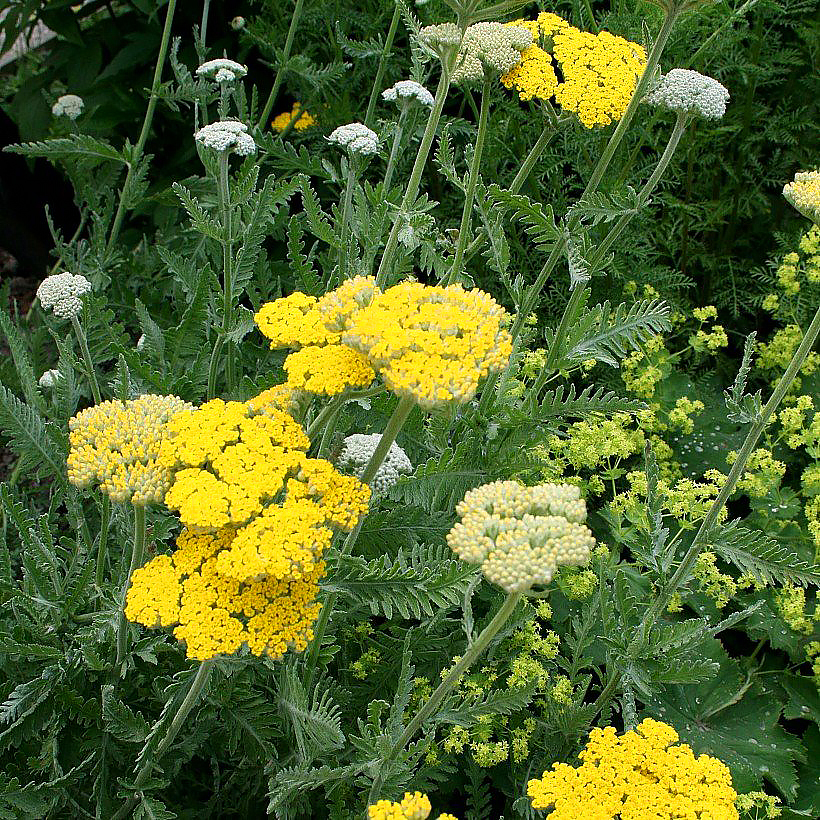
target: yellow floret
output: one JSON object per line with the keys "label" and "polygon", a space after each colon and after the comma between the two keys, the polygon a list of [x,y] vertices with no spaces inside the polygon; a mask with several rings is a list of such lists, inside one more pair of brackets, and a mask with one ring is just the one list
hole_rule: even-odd
{"label": "yellow floret", "polygon": [[368,820],[426,820],[429,816],[431,809],[431,804],[428,797],[420,792],[411,793],[407,791],[401,801],[397,802],[386,800],[380,800],[375,804],[368,807]]}
{"label": "yellow floret", "polygon": [[291,388],[325,396],[335,396],[350,388],[369,386],[375,377],[375,373],[364,356],[346,345],[333,345],[323,347],[309,346],[289,355],[284,362],[284,368],[287,374],[287,385]]}
{"label": "yellow floret", "polygon": [[271,349],[327,344],[338,340],[338,334],[331,333],[324,326],[322,317],[316,309],[317,298],[300,292],[296,292],[288,296],[263,304],[253,318],[261,331],[271,342]]}

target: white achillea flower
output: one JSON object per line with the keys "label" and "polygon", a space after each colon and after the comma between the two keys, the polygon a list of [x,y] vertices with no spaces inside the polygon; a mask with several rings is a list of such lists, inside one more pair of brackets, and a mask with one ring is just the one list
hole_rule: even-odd
{"label": "white achillea flower", "polygon": [[38,381],[39,386],[45,389],[49,389],[54,387],[60,379],[60,371],[57,369],[49,369],[42,374]]}
{"label": "white achillea flower", "polygon": [[586,518],[586,506],[577,487],[547,483],[529,488],[514,481],[497,481],[469,491],[455,509],[462,520],[447,534],[447,543],[460,559],[472,564],[480,564],[485,578],[508,592],[521,592],[536,584],[548,584],[559,566],[577,566],[586,563],[595,541],[590,530],[582,523]]}
{"label": "white achillea flower", "polygon": [[228,82],[232,82],[243,77],[247,74],[247,68],[243,65],[235,61],[225,58],[217,58],[205,62],[196,69],[196,74],[213,80],[218,83]]}
{"label": "white achillea flower", "polygon": [[713,120],[723,118],[729,98],[729,92],[721,83],[712,78],[695,71],[684,69],[673,69],[661,79],[659,83],[644,99],[645,103],[658,106],[677,113],[687,114]]}
{"label": "white achillea flower", "polygon": [[816,224],[820,224],[820,169],[811,171],[804,171],[796,173],[793,181],[784,186],[783,193],[785,199],[802,214]]}
{"label": "white achillea flower", "polygon": [[[340,469],[353,471],[354,475],[360,477],[381,439],[381,434],[353,434],[346,437],[340,454],[337,460],[337,465]],[[374,492],[384,492],[397,482],[401,474],[407,474],[413,472],[413,466],[403,449],[394,442],[391,446],[383,462],[371,483]]]}
{"label": "white achillea flower", "polygon": [[64,116],[72,120],[76,120],[82,113],[84,109],[84,101],[78,95],[72,94],[67,94],[59,97],[52,106],[52,113],[55,117]]}
{"label": "white achillea flower", "polygon": [[421,84],[411,80],[402,80],[382,92],[382,98],[386,101],[391,101],[396,102],[401,109],[410,104],[417,103],[421,105],[432,106],[434,101],[433,95]]}
{"label": "white achillea flower", "polygon": [[232,149],[238,156],[247,156],[256,152],[256,145],[253,139],[247,132],[247,126],[240,122],[232,120],[225,120],[212,123],[201,128],[194,135],[195,139],[208,147],[220,152]]}
{"label": "white achillea flower", "polygon": [[361,123],[356,122],[338,127],[327,137],[328,141],[346,149],[349,153],[365,156],[378,153],[379,147],[378,135],[373,131]]}
{"label": "white achillea flower", "polygon": [[452,78],[453,83],[476,83],[482,81],[486,70],[499,75],[507,73],[520,62],[522,51],[532,44],[532,33],[523,27],[511,26],[495,22],[481,22],[467,27]]}
{"label": "white achillea flower", "polygon": [[75,275],[66,272],[47,277],[39,286],[36,294],[44,310],[52,310],[55,316],[62,319],[68,319],[78,316],[82,309],[83,304],[81,296],[91,291],[91,283],[83,275]]}

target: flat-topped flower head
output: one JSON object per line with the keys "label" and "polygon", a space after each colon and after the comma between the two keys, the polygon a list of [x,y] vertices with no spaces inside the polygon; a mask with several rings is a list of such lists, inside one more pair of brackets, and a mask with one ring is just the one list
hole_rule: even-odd
{"label": "flat-topped flower head", "polygon": [[548,584],[559,566],[576,566],[586,563],[595,541],[589,529],[582,523],[586,517],[586,507],[576,486],[549,484],[526,487],[514,481],[497,481],[469,491],[455,509],[461,519],[447,535],[448,546],[463,560],[472,564],[480,564],[485,577],[508,592],[523,591],[536,584]]}
{"label": "flat-topped flower head", "polygon": [[130,401],[111,400],[83,410],[69,421],[70,449],[67,465],[69,481],[76,486],[85,487],[95,484],[113,500],[142,505],[163,500],[172,480],[172,471],[159,457],[160,450],[169,433],[169,424],[175,417],[189,413],[193,407],[178,397],[146,394]]}
{"label": "flat-topped flower head", "polygon": [[509,314],[488,295],[476,288],[468,291],[459,285],[444,287],[405,282],[373,296],[369,304],[351,315],[342,336],[342,342],[364,354],[389,388],[399,395],[410,397],[422,407],[428,409],[449,404],[462,404],[473,399],[481,380],[491,372],[500,370],[506,365],[512,350],[511,338],[504,325]]}
{"label": "flat-topped flower head", "polygon": [[325,564],[320,561],[297,579],[278,580],[271,576],[245,582],[221,575],[218,568],[220,556],[230,549],[237,536],[233,529],[227,528],[211,534],[195,533],[186,529],[178,537],[176,551],[170,555],[159,555],[133,573],[126,600],[125,616],[132,622],[151,628],[175,626],[174,636],[185,644],[187,657],[199,661],[235,653],[244,646],[254,655],[266,655],[274,659],[281,658],[287,650],[302,651],[313,638],[313,627],[321,607],[317,600],[319,579],[325,574]]}
{"label": "flat-topped flower head", "polygon": [[434,97],[424,86],[417,82],[412,80],[401,80],[382,92],[382,98],[386,101],[390,101],[395,102],[401,110],[411,104],[416,104],[426,106],[432,106],[434,101]]}
{"label": "flat-topped flower head", "polygon": [[36,294],[39,301],[44,310],[51,310],[57,318],[66,319],[74,318],[81,313],[83,304],[82,297],[92,290],[90,281],[83,276],[65,272],[47,277],[39,286]]}
{"label": "flat-topped flower head", "polygon": [[695,71],[684,69],[674,69],[662,77],[660,81],[644,99],[645,103],[663,108],[678,113],[713,120],[722,119],[729,99],[729,92],[719,81]]}
{"label": "flat-topped flower head", "polygon": [[77,119],[83,112],[85,105],[83,99],[77,95],[73,94],[67,94],[59,97],[52,106],[52,113],[55,117],[64,116],[73,121]]}
{"label": "flat-topped flower head", "polygon": [[49,389],[55,387],[59,381],[61,377],[60,371],[57,369],[49,369],[41,375],[38,381],[39,386],[45,389]]}
{"label": "flat-topped flower head", "polygon": [[407,792],[401,801],[380,800],[368,807],[368,820],[426,820],[430,816],[431,806],[429,798],[420,792]]}
{"label": "flat-topped flower head", "polygon": [[739,820],[735,804],[737,794],[733,788],[730,771],[719,759],[706,755],[695,756],[689,745],[678,743],[678,733],[670,726],[649,718],[642,721],[637,727],[618,736],[614,727],[592,729],[586,748],[579,754],[582,764],[577,767],[558,762],[540,778],[529,781],[527,791],[534,808],[548,810],[547,820],[579,820],[586,817],[601,820],[698,818],[713,820]]}
{"label": "flat-topped flower head", "polygon": [[462,38],[461,32],[455,23],[449,22],[441,24],[429,25],[421,28],[418,35],[418,43],[429,52],[439,58],[445,64],[456,54],[460,46]]}
{"label": "flat-topped flower head", "polygon": [[218,83],[228,83],[244,77],[247,73],[247,67],[233,60],[226,58],[217,58],[205,62],[196,69],[197,76],[203,77],[213,80]]}
{"label": "flat-topped flower head", "polygon": [[784,185],[783,194],[786,200],[802,214],[816,224],[820,226],[820,170],[796,172],[793,182]]}
{"label": "flat-topped flower head", "polygon": [[470,26],[466,29],[452,77],[452,82],[459,84],[473,84],[481,82],[485,76],[485,72],[497,76],[511,71],[521,60],[523,51],[532,44],[533,36],[529,29],[495,22],[480,22]]}
{"label": "flat-topped flower head", "polygon": [[287,386],[294,389],[325,396],[336,396],[351,388],[363,388],[371,384],[375,377],[375,373],[365,357],[360,353],[344,345],[330,345],[326,346],[308,346],[291,354],[285,359],[284,368],[287,375]]}
{"label": "flat-topped flower head", "polygon": [[[339,469],[351,471],[360,478],[381,440],[381,434],[353,434],[346,437],[336,462]],[[384,492],[394,485],[399,479],[400,475],[412,473],[413,466],[403,449],[394,441],[370,484],[375,492]]]}
{"label": "flat-topped flower head", "polygon": [[352,155],[367,156],[378,153],[379,149],[378,135],[364,124],[356,122],[337,127],[327,138],[328,141],[345,149]]}
{"label": "flat-topped flower head", "polygon": [[194,135],[196,141],[216,151],[221,152],[231,150],[239,156],[247,156],[256,152],[256,145],[251,135],[247,133],[248,129],[246,125],[240,122],[232,120],[225,120],[212,123],[201,128]]}

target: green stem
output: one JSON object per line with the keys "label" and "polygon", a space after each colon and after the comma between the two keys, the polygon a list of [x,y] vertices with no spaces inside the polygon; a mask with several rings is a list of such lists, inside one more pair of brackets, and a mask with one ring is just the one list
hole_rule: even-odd
{"label": "green stem", "polygon": [[387,58],[391,55],[391,51],[400,17],[400,4],[396,2],[393,16],[387,34],[384,47],[380,55],[377,69],[369,98],[368,105],[364,121],[365,126],[371,127],[371,123],[375,109],[377,97],[380,90],[384,74]]}
{"label": "green stem", "polygon": [[385,173],[383,186],[385,194],[389,191],[398,153],[403,137],[404,125],[407,113],[408,107],[405,105],[400,112],[392,146]]}
{"label": "green stem", "polygon": [[482,88],[477,135],[470,167],[457,244],[452,265],[442,284],[447,285],[460,275],[462,267],[464,254],[471,223],[473,204],[487,129],[490,86],[490,79],[485,77]]}
{"label": "green stem", "polygon": [[294,9],[286,40],[281,62],[279,63],[272,88],[267,99],[261,115],[257,124],[258,128],[263,129],[267,120],[271,113],[282,79],[284,69],[289,60],[295,34],[304,4],[304,0],[296,0]]}
{"label": "green stem", "polygon": [[510,592],[497,613],[466,651],[407,725],[402,734],[382,760],[372,786],[368,801],[370,805],[375,802],[382,784],[382,774],[384,766],[392,761],[412,739],[428,718],[432,716],[445,697],[451,692],[462,676],[483,653],[514,611],[523,594],[522,592]]}
{"label": "green stem", "polygon": [[144,505],[134,504],[134,531],[133,544],[128,575],[122,588],[120,609],[117,633],[117,647],[116,664],[118,668],[126,656],[128,640],[128,626],[124,611],[126,603],[127,594],[133,572],[143,564],[145,547],[145,523],[146,513]]}
{"label": "green stem", "polygon": [[107,538],[110,524],[111,504],[109,496],[104,493],[102,497],[100,531],[97,551],[95,580],[98,590],[102,588],[102,583],[104,578],[107,553]]}
{"label": "green stem", "polygon": [[100,404],[102,401],[101,393],[95,371],[86,336],[80,323],[76,315],[70,318],[78,341],[83,359],[86,369],[88,378],[95,404]]}
{"label": "green stem", "polygon": [[356,160],[353,154],[349,152],[348,157],[348,170],[340,229],[340,243],[338,261],[339,282],[343,282],[347,277],[347,231],[350,218],[350,214],[355,184],[355,166]]}
{"label": "green stem", "polygon": [[199,34],[200,34],[199,40],[200,44],[200,48],[204,51],[206,39],[206,35],[208,24],[210,0],[203,0],[203,7]]}
{"label": "green stem", "polygon": [[[635,632],[636,639],[644,640],[657,619],[666,609],[679,588],[689,577],[701,551],[711,537],[713,529],[725,504],[734,491],[744,471],[747,462],[767,424],[781,402],[813,347],[820,331],[820,308],[818,308],[811,323],[805,333],[789,364],[756,421],[750,429],[725,482],[701,524],[689,548],[665,587],[646,611],[639,627]],[[595,713],[602,708],[620,683],[622,673],[614,671],[594,703]]]}
{"label": "green stem", "polygon": [[[415,403],[410,397],[402,397],[387,423],[377,447],[374,451],[360,478],[363,483],[370,484],[404,424]],[[338,598],[338,593],[330,592],[324,602],[314,630],[314,636],[305,663],[305,671],[303,683],[306,691],[310,691],[314,678],[319,654],[328,622]],[[357,539],[363,525],[364,517],[362,515],[357,525],[348,535],[339,551],[339,560],[350,552]]]}
{"label": "green stem", "polygon": [[376,276],[376,285],[383,286],[398,243],[398,235],[401,229],[404,216],[409,206],[415,201],[422,175],[450,86],[450,68],[442,65],[442,73],[438,84],[434,101],[419,147],[407,186],[387,240]]}
{"label": "green stem", "polygon": [[[174,717],[166,733],[153,754],[149,755],[140,768],[133,783],[134,789],[138,793],[150,777],[155,761],[159,761],[175,739],[191,710],[196,703],[206,685],[213,668],[214,660],[208,660],[202,662],[195,676],[192,680],[190,688]],[[134,795],[114,814],[111,820],[122,820],[130,815],[139,800],[138,796]]]}
{"label": "green stem", "polygon": [[167,55],[170,39],[171,29],[177,0],[169,0],[159,51],[156,64],[148,103],[141,131],[129,161],[126,178],[120,193],[118,205],[106,247],[106,256],[117,240],[126,211],[126,203],[125,196],[129,189],[133,174],[141,159],[150,130],[155,110],[158,100],[158,94],[164,63]]}

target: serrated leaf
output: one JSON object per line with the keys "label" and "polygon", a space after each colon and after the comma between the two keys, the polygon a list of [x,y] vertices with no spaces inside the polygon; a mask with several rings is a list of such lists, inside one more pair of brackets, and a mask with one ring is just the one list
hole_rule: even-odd
{"label": "serrated leaf", "polygon": [[544,205],[531,199],[523,194],[514,194],[493,183],[487,190],[487,197],[497,205],[507,210],[514,220],[521,222],[525,226],[525,231],[532,244],[539,250],[551,249],[554,244],[563,238],[563,234],[556,224],[551,205]]}
{"label": "serrated leaf", "polygon": [[102,713],[107,731],[121,741],[135,743],[143,743],[148,735],[150,728],[146,720],[116,697],[115,688],[112,684],[104,684],[102,688]]}
{"label": "serrated leaf", "polygon": [[42,157],[52,160],[60,160],[69,158],[90,159],[97,161],[110,160],[125,163],[123,155],[109,143],[86,134],[75,134],[70,136],[42,141],[19,144],[5,147],[4,151],[31,157]]}

